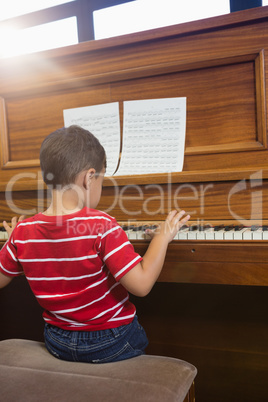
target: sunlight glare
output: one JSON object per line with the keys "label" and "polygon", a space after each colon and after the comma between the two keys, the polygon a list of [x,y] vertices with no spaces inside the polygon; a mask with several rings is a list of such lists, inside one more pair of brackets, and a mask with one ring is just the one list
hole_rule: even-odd
{"label": "sunlight glare", "polygon": [[73,17],[21,30],[16,29],[11,26],[7,28],[0,30],[0,35],[6,39],[0,42],[0,57],[9,57],[50,49],[66,46],[78,43],[77,24],[76,17]]}
{"label": "sunlight glare", "polygon": [[17,0],[0,0],[0,21],[18,16],[39,10],[48,8],[54,6],[73,1],[74,0]]}

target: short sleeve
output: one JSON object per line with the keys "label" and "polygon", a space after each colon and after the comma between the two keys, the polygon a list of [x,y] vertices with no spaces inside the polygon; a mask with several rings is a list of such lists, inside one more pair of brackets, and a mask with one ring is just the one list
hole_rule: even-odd
{"label": "short sleeve", "polygon": [[22,267],[17,258],[17,251],[15,246],[11,237],[5,244],[1,250],[0,253],[0,271],[7,276],[12,276],[10,277],[18,276],[24,273]]}
{"label": "short sleeve", "polygon": [[115,222],[111,227],[107,227],[101,238],[100,247],[100,255],[105,264],[112,274],[117,281],[118,281],[129,271],[141,261],[142,261],[142,257],[137,253],[135,251],[133,245],[129,241],[125,233],[121,227]]}

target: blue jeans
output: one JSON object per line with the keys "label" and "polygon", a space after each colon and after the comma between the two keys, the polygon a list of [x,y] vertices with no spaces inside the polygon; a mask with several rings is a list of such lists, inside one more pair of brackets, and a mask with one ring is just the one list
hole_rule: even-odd
{"label": "blue jeans", "polygon": [[46,347],[51,354],[56,357],[63,360],[72,361],[94,363],[105,363],[128,359],[145,353],[145,349],[149,343],[145,332],[143,328],[139,323],[135,315],[132,323],[115,328],[97,331],[72,331],[64,330],[46,323],[44,333]]}

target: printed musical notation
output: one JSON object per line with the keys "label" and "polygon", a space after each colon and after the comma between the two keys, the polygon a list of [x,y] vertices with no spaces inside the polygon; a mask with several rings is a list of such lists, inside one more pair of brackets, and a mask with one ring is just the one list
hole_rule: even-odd
{"label": "printed musical notation", "polygon": [[121,159],[116,175],[147,174],[175,172],[182,171],[184,155],[186,116],[186,98],[170,98],[166,99],[156,99],[124,102],[124,115],[123,138],[123,143]]}
{"label": "printed musical notation", "polygon": [[66,127],[75,124],[89,131],[97,137],[106,151],[107,163],[106,176],[112,176],[115,172],[118,164],[120,149],[120,129],[119,106],[119,102],[104,104],[63,110],[64,118],[64,123]]}
{"label": "printed musical notation", "polygon": [[[119,103],[112,103],[64,110],[64,120],[65,126],[77,124],[93,133],[101,142],[107,152],[107,175],[131,175],[178,172],[183,170],[186,123],[186,98],[167,98],[163,99],[156,99],[133,101],[127,101],[123,103],[124,114],[123,123],[123,136],[122,145],[120,141],[120,130]],[[121,148],[121,156],[119,166],[117,170],[120,152]]]}

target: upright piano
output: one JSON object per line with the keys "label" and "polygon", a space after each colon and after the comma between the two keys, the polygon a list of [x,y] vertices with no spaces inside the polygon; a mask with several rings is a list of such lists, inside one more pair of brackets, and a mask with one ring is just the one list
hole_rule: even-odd
{"label": "upright piano", "polygon": [[[149,352],[184,358],[196,365],[199,371],[196,381],[197,401],[265,401],[268,369],[268,325],[267,320],[268,250],[268,163],[267,134],[268,6],[164,28],[108,39],[81,43],[77,45],[9,59],[2,60],[0,67],[0,137],[1,144],[0,175],[0,205],[2,219],[9,221],[13,215],[32,215],[45,209],[49,202],[49,194],[42,181],[38,157],[41,142],[51,132],[64,125],[62,110],[119,101],[121,124],[123,128],[123,101],[178,97],[187,97],[186,139],[183,171],[162,174],[105,177],[99,208],[116,217],[125,229],[137,252],[144,254],[149,241],[142,231],[143,227],[154,225],[164,220],[170,209],[183,209],[192,216],[188,226],[181,229],[169,246],[164,267],[157,283],[149,296],[141,300],[135,298],[139,316],[149,336],[150,343]],[[7,336],[19,336],[20,332],[8,332],[4,327],[10,325],[10,315],[16,316],[14,299],[19,293],[18,309],[23,302],[27,284],[20,282],[24,290],[20,293],[16,284],[0,291],[1,310],[1,339]],[[10,313],[10,297],[13,302]],[[17,328],[13,320],[11,327]]]}

